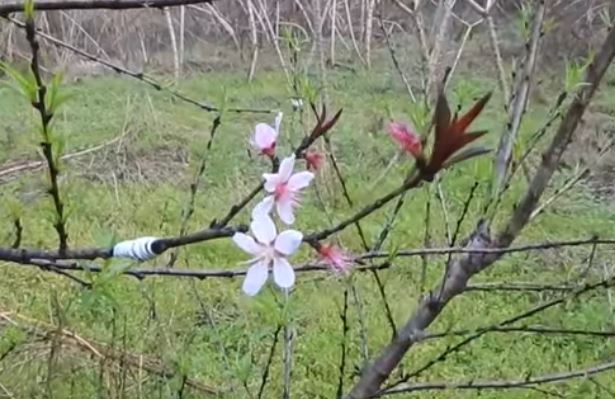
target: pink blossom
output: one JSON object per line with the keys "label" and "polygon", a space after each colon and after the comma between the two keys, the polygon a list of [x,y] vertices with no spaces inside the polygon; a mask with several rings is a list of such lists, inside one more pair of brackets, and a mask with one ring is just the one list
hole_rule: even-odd
{"label": "pink blossom", "polygon": [[275,123],[273,127],[265,123],[258,123],[255,127],[254,132],[250,139],[251,145],[261,154],[272,158],[275,154],[276,143],[279,133],[279,129],[282,117],[282,113],[278,113],[275,120]]}
{"label": "pink blossom", "polygon": [[269,214],[275,204],[277,213],[281,221],[288,225],[294,224],[294,209],[299,205],[299,195],[301,190],[309,185],[315,175],[307,171],[300,172],[293,174],[293,170],[295,161],[295,155],[293,154],[281,161],[278,173],[264,173],[263,177],[265,180],[264,189],[271,194],[265,198],[255,206],[252,212],[253,218],[265,214]]}
{"label": "pink blossom", "polygon": [[350,257],[343,251],[337,247],[330,244],[323,244],[319,247],[318,251],[322,261],[323,261],[335,271],[338,272],[343,272],[347,270],[350,265],[351,261]]}
{"label": "pink blossom", "polygon": [[316,171],[317,170],[322,166],[323,160],[323,155],[319,152],[311,150],[304,154],[304,159],[306,162],[306,166],[308,170],[312,170]]}
{"label": "pink blossom", "polygon": [[411,154],[414,158],[418,158],[422,156],[422,145],[419,137],[416,133],[412,132],[408,126],[404,124],[396,122],[392,122],[388,124],[387,128],[392,139],[406,152]]}
{"label": "pink blossom", "polygon": [[268,215],[261,215],[253,219],[250,227],[254,238],[244,233],[235,233],[232,238],[235,244],[248,254],[252,255],[252,259],[247,262],[251,265],[248,270],[242,286],[243,291],[250,296],[256,295],[267,281],[270,269],[272,270],[274,283],[283,289],[289,289],[295,283],[295,272],[286,258],[294,253],[300,245],[303,239],[303,234],[295,230],[285,230],[278,235],[275,225]]}

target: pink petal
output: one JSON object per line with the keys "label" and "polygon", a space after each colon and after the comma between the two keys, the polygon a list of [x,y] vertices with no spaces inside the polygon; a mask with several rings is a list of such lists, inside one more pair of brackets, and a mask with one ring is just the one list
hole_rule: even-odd
{"label": "pink petal", "polygon": [[304,171],[305,172],[300,172],[292,175],[288,181],[288,187],[291,191],[295,191],[299,190],[308,186],[314,177],[314,174],[310,172]]}
{"label": "pink petal", "polygon": [[295,275],[294,271],[292,267],[285,258],[279,257],[274,258],[273,271],[273,275],[275,283],[280,287],[286,289],[292,287],[295,281]]}
{"label": "pink petal", "polygon": [[280,199],[276,203],[276,207],[277,213],[280,218],[282,222],[288,225],[293,224],[295,219],[293,209],[293,202],[292,198],[289,197]]}
{"label": "pink petal", "polygon": [[262,150],[271,147],[275,142],[277,138],[277,132],[274,128],[267,124],[263,123],[258,123],[255,128],[254,137],[253,141],[256,145],[258,149]]}
{"label": "pink petal", "polygon": [[271,218],[266,214],[260,214],[255,217],[252,221],[250,226],[252,231],[258,242],[266,245],[270,245],[275,239],[277,234],[276,228]]}
{"label": "pink petal", "polygon": [[275,241],[274,246],[275,250],[287,256],[293,254],[298,248],[302,242],[303,238],[303,234],[301,232],[294,230],[286,230],[279,234]]}
{"label": "pink petal", "polygon": [[293,152],[289,157],[285,158],[281,161],[278,173],[279,177],[279,181],[283,182],[287,182],[291,176],[293,171],[295,160],[295,156]]}
{"label": "pink petal", "polygon": [[258,262],[250,267],[248,270],[245,278],[242,285],[242,290],[249,296],[253,296],[257,294],[266,282],[268,275],[268,266],[262,262]]}
{"label": "pink petal", "polygon": [[390,135],[397,143],[403,150],[409,153],[415,157],[420,157],[422,150],[422,145],[419,136],[412,131],[411,131],[409,127],[403,124],[396,122],[391,122],[387,127]]}
{"label": "pink petal", "polygon": [[267,215],[270,213],[273,207],[274,203],[274,196],[267,196],[253,208],[251,216],[254,219],[260,216]]}
{"label": "pink petal", "polygon": [[279,174],[265,173],[263,175],[263,179],[265,179],[264,187],[266,191],[272,193],[274,192],[276,187],[279,183],[281,179],[280,178]]}
{"label": "pink petal", "polygon": [[262,247],[255,242],[253,238],[243,233],[238,232],[233,235],[232,239],[236,245],[244,251],[252,255],[259,255],[262,251]]}

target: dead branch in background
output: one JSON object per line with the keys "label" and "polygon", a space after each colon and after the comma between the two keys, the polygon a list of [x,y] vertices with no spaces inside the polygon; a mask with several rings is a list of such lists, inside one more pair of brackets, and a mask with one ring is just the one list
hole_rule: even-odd
{"label": "dead branch in background", "polygon": [[[159,91],[165,92],[185,102],[196,106],[205,111],[218,113],[222,110],[214,106],[195,100],[176,90],[170,88],[141,72],[135,72],[111,62],[102,59],[76,47],[41,31],[37,29],[37,35],[54,45],[64,48],[78,55],[107,67],[119,74],[125,75],[136,79]],[[230,107],[224,111],[236,113],[270,113],[274,112],[273,110]],[[10,17],[4,17],[20,28],[25,28],[25,24],[17,19]]]}
{"label": "dead branch in background", "polygon": [[[7,325],[23,330],[30,335],[42,340],[47,341],[55,337],[61,341],[62,345],[69,346],[84,352],[95,358],[111,361],[149,372],[160,377],[168,379],[176,377],[179,373],[163,363],[162,360],[149,357],[142,354],[136,354],[122,351],[84,338],[73,331],[48,324],[42,321],[32,319],[11,311],[0,309],[0,326]],[[186,378],[186,385],[194,390],[203,394],[214,395],[219,394],[219,390],[213,387],[191,378]]]}
{"label": "dead branch in background", "polygon": [[433,44],[429,59],[428,68],[427,92],[430,99],[435,99],[440,89],[439,85],[443,82],[443,78],[445,75],[445,67],[444,58],[448,47],[449,33],[451,29],[453,20],[453,8],[457,0],[441,0],[438,9],[442,16],[432,27],[434,29],[438,27],[437,33],[433,39]]}

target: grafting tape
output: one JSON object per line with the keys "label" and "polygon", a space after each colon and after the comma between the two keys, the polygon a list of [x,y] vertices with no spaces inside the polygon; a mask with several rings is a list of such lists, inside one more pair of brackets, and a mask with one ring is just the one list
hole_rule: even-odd
{"label": "grafting tape", "polygon": [[156,237],[141,237],[136,239],[123,241],[116,244],[113,248],[113,256],[115,257],[128,258],[133,260],[142,261],[154,258],[158,255],[153,251],[152,246],[155,241],[160,239]]}

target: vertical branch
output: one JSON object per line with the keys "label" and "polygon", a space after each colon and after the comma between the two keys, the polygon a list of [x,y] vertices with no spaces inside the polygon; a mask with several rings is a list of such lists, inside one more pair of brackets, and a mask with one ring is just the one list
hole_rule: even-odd
{"label": "vertical branch", "polygon": [[318,55],[318,67],[320,78],[320,90],[321,102],[325,107],[328,102],[328,96],[326,70],[325,53],[323,34],[324,24],[326,15],[323,11],[322,0],[313,0],[313,15],[315,28],[314,35],[315,44]]}
{"label": "vertical branch", "polygon": [[261,378],[261,382],[257,396],[258,399],[261,399],[267,382],[272,363],[274,354],[282,327],[283,326],[279,325],[274,333],[274,334],[267,361],[263,374]]}
{"label": "vertical branch", "polygon": [[514,92],[510,100],[511,104],[509,110],[509,121],[501,137],[495,157],[494,161],[495,177],[494,175],[492,196],[495,198],[499,195],[511,160],[512,149],[518,133],[522,119],[524,115],[527,103],[538,50],[539,41],[542,35],[542,28],[545,11],[545,4],[544,0],[537,1],[532,23],[532,31],[529,41],[526,46],[527,52],[522,72],[518,74]]}
{"label": "vertical branch", "polygon": [[169,8],[165,7],[163,10],[166,19],[167,25],[168,30],[171,42],[172,49],[174,57],[174,76],[176,80],[179,79],[180,71],[180,61],[178,48],[176,36],[175,32],[172,17]]}
{"label": "vertical branch", "polygon": [[255,18],[254,13],[254,8],[251,0],[247,0],[247,4],[248,16],[250,28],[250,37],[252,49],[252,53],[251,57],[250,68],[248,74],[248,81],[251,81],[253,79],[255,71],[258,58],[258,51],[259,53],[258,44],[258,38]]}
{"label": "vertical branch", "polygon": [[344,5],[347,22],[348,29],[349,33],[355,52],[361,63],[365,64],[365,60],[363,58],[356,39],[354,31],[354,26],[352,19],[349,3],[349,0],[344,0]]}
{"label": "vertical branch", "polygon": [[442,17],[439,24],[439,28],[435,38],[428,65],[428,77],[427,90],[429,98],[435,98],[439,90],[439,85],[443,80],[445,68],[444,59],[448,45],[448,40],[449,32],[451,28],[453,20],[453,14],[452,9],[457,0],[442,0],[439,8],[442,13]]}
{"label": "vertical branch", "polygon": [[56,214],[54,225],[56,231],[59,238],[59,250],[61,254],[65,252],[67,248],[68,235],[66,229],[65,222],[64,205],[61,198],[58,181],[59,169],[57,162],[60,157],[54,157],[51,128],[50,124],[54,114],[48,109],[46,104],[47,88],[42,80],[39,53],[40,47],[36,35],[36,30],[34,18],[32,12],[27,15],[25,23],[26,37],[31,49],[32,56],[30,66],[35,79],[37,87],[36,96],[32,104],[39,114],[41,119],[41,127],[42,139],[40,145],[47,164],[50,186],[48,193],[52,197]]}
{"label": "vertical branch", "polygon": [[495,63],[498,70],[500,87],[504,98],[504,104],[506,105],[508,100],[510,97],[509,88],[509,84],[507,80],[506,73],[504,68],[503,61],[500,50],[496,27],[492,16],[488,15],[486,19],[487,24],[489,32],[490,40],[492,48],[494,55]]}
{"label": "vertical branch", "polygon": [[337,390],[336,397],[339,399],[343,398],[344,380],[346,364],[346,349],[347,337],[349,328],[347,314],[348,316],[348,294],[349,288],[347,285],[343,293],[343,308],[340,314],[340,318],[342,323],[342,333],[341,350],[339,370],[339,377]]}
{"label": "vertical branch", "polygon": [[[190,196],[186,206],[182,211],[182,217],[179,235],[181,237],[185,235],[187,231],[187,225],[194,212],[197,193],[199,188],[199,184],[206,169],[209,154],[210,154],[213,141],[217,131],[221,124],[221,116],[219,113],[213,121],[210,132],[210,136],[205,150],[201,156],[201,161],[190,186]],[[171,254],[169,262],[167,266],[172,268],[177,259],[179,249]]]}
{"label": "vertical branch", "polygon": [[[293,333],[289,320],[286,320],[284,324],[283,331],[284,346],[283,351],[283,399],[289,399],[290,397],[291,372],[292,370],[292,353]],[[285,299],[284,304],[288,305],[289,294],[287,289],[284,292]]]}
{"label": "vertical branch", "polygon": [[390,39],[390,36],[385,27],[383,21],[382,17],[382,13],[378,13],[378,20],[379,26],[384,35],[386,45],[388,49],[394,66],[406,88],[412,102],[415,103],[416,99],[409,81],[404,73],[398,60],[394,49]]}
{"label": "vertical branch", "polygon": [[184,64],[185,60],[185,21],[186,5],[182,5],[180,8],[180,30],[179,53],[179,63],[180,69],[183,69]]}
{"label": "vertical branch", "polygon": [[330,20],[331,18],[330,47],[330,61],[331,65],[335,65],[335,58],[336,36],[336,32],[337,4],[337,0],[332,0],[331,13]]}
{"label": "vertical branch", "polygon": [[365,54],[366,65],[368,70],[371,69],[371,43],[372,37],[373,19],[374,9],[376,4],[376,0],[367,0],[367,5],[365,25],[365,34],[364,38]]}

